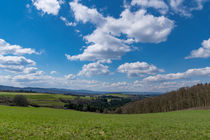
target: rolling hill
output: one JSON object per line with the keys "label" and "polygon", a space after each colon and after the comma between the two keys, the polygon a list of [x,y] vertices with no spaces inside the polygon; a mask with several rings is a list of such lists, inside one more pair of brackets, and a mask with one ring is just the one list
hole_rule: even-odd
{"label": "rolling hill", "polygon": [[70,140],[68,139],[78,140],[138,140],[142,139],[147,140],[175,140],[179,139],[200,140],[210,139],[210,111],[201,110],[197,111],[193,110],[162,113],[128,115],[124,114],[119,115],[113,114],[102,114],[56,109],[44,108],[22,107],[17,107],[1,106],[0,104],[0,139],[5,140],[15,139],[24,140],[33,140],[42,139],[57,140],[55,139],[64,140]]}
{"label": "rolling hill", "polygon": [[43,93],[59,94],[72,94],[70,95],[75,94],[80,95],[95,94],[104,94],[105,92],[96,91],[84,90],[77,90],[65,89],[51,88],[47,88],[31,87],[22,87],[24,88],[18,87],[8,86],[0,85],[0,91],[6,91],[21,92],[28,92]]}
{"label": "rolling hill", "polygon": [[31,87],[18,87],[8,86],[0,85],[0,91],[18,92],[26,92],[43,93],[58,94],[62,94],[79,95],[88,95],[105,94],[115,93],[120,94],[124,94],[141,95],[159,95],[163,93],[157,92],[123,92],[125,91],[119,92],[103,91],[99,91],[83,90],[76,90],[68,89],[52,88],[47,88]]}

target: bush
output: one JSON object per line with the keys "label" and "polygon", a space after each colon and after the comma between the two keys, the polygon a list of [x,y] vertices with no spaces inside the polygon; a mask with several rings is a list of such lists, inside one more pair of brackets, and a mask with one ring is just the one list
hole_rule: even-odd
{"label": "bush", "polygon": [[9,105],[13,104],[12,103],[12,100],[8,97],[4,96],[0,96],[0,104]]}
{"label": "bush", "polygon": [[14,105],[19,106],[24,106],[25,107],[29,105],[29,103],[26,97],[22,95],[16,95],[13,99],[13,101]]}

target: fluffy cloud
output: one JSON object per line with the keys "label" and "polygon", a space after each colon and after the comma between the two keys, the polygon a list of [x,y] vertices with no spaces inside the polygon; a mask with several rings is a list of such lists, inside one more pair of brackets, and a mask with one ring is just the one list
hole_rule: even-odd
{"label": "fluffy cloud", "polygon": [[3,70],[11,72],[23,72],[24,70],[24,66],[10,65],[4,65],[0,64],[0,68]]}
{"label": "fluffy cloud", "polygon": [[22,71],[26,74],[36,73],[38,70],[36,67],[28,67],[26,68]]}
{"label": "fluffy cloud", "polygon": [[171,81],[160,82],[148,83],[143,81],[139,81],[137,80],[136,82],[135,80],[131,86],[135,89],[139,89],[140,90],[144,89],[145,91],[160,92],[166,92],[174,90],[176,90],[181,87],[193,86],[194,85],[200,83],[200,81],[198,80],[187,80]]}
{"label": "fluffy cloud", "polygon": [[11,78],[12,81],[20,84],[24,84],[25,86],[25,84],[36,83],[43,83],[47,84],[47,80],[49,80],[49,83],[52,78],[53,80],[53,77],[46,75],[45,76],[43,71],[36,71],[35,73],[21,74],[13,76],[12,80]]}
{"label": "fluffy cloud", "polygon": [[36,87],[40,87],[47,88],[45,87],[54,88],[62,88],[77,89],[81,89],[81,87],[88,90],[92,90],[98,87],[101,87],[99,86],[104,84],[98,81],[90,80],[88,80],[76,79],[74,75],[72,74],[66,75],[63,77],[56,77],[47,75],[42,71],[38,71],[34,73],[23,74],[19,74],[14,76],[1,76],[0,74],[0,84],[5,84],[13,86],[26,87],[24,86]]}
{"label": "fluffy cloud", "polygon": [[140,92],[149,91],[154,92],[152,91],[161,92],[170,91],[182,87],[194,85],[198,83],[200,83],[200,81],[196,80],[192,81],[192,80],[188,81],[184,80],[185,81],[162,82],[148,83],[143,81],[125,82],[127,81],[117,82],[104,82],[92,80],[87,80],[75,78],[71,78],[76,76],[72,75],[74,74],[69,74],[68,76],[60,77],[55,77],[47,75],[46,75],[41,71],[37,71],[36,73],[28,74],[23,74],[12,76],[4,76],[0,75],[0,84],[23,87],[28,86],[42,87],[47,88],[45,87],[54,88],[64,88],[81,90],[82,86],[82,89],[100,91],[106,91],[106,93],[108,88],[111,93],[111,91],[115,92],[124,91],[131,91],[136,92],[136,91]]}
{"label": "fluffy cloud", "polygon": [[198,48],[200,49],[194,50],[192,51],[190,55],[191,56],[186,57],[186,59],[195,58],[206,58],[210,57],[210,37],[208,40],[204,40],[202,43],[202,47]]}
{"label": "fluffy cloud", "polygon": [[0,54],[0,68],[1,68],[6,71],[13,72],[24,72],[22,73],[34,72],[34,69],[31,67],[28,68],[27,66],[34,65],[36,64],[33,60],[25,58],[24,56],[1,56]]}
{"label": "fluffy cloud", "polygon": [[184,12],[179,10],[183,9],[179,7],[183,6],[182,5],[184,1],[185,0],[170,0],[170,5],[174,11],[175,9],[176,12],[180,11],[178,12]]}
{"label": "fluffy cloud", "polygon": [[190,17],[192,12],[193,11],[197,10],[201,10],[203,9],[203,5],[207,2],[209,2],[209,0],[191,0],[190,2],[185,0],[170,0],[166,1],[162,0],[132,0],[131,2],[131,6],[135,6],[136,5],[146,9],[149,8],[153,8],[157,10],[162,14],[172,13],[173,14],[178,14],[182,16],[185,16]]}
{"label": "fluffy cloud", "polygon": [[68,55],[66,55],[67,59],[70,60],[80,60],[82,61],[86,60],[90,60],[94,61],[95,60],[99,60],[121,59],[121,56],[125,54],[126,52],[130,52],[131,50],[131,49],[128,45],[124,44],[121,40],[112,36],[106,32],[104,32],[99,29],[100,30],[95,30],[92,34],[85,37],[85,38],[89,43],[93,43],[87,47],[82,54],[72,56]]}
{"label": "fluffy cloud", "polygon": [[16,72],[29,73],[33,73],[35,72],[37,68],[31,67],[29,67],[36,64],[36,62],[21,55],[28,54],[38,54],[36,51],[30,48],[22,48],[21,46],[17,45],[11,45],[4,40],[2,39],[0,39],[0,68],[6,71],[13,72],[13,73]]}
{"label": "fluffy cloud", "polygon": [[195,10],[202,10],[203,8],[204,3],[208,2],[210,0],[191,0],[190,3],[188,1],[180,0],[170,0],[170,4],[171,8],[174,12],[183,16],[191,16],[191,12]]}
{"label": "fluffy cloud", "polygon": [[116,19],[112,17],[107,17],[107,21],[102,28],[104,31],[109,32],[116,36],[120,36],[120,34],[126,34],[128,38],[132,38],[135,42],[152,43],[159,43],[165,41],[170,33],[174,26],[174,22],[171,20],[163,16],[157,17],[154,16],[150,14],[147,14],[146,10],[141,9],[135,12],[131,12],[129,9],[125,9],[121,14],[119,19]]}
{"label": "fluffy cloud", "polygon": [[60,0],[32,0],[34,6],[39,10],[40,10],[44,13],[55,15],[57,15],[59,12],[61,6],[60,6],[63,2],[62,0],[58,1]]}
{"label": "fluffy cloud", "polygon": [[[158,17],[152,16],[154,15],[147,14],[145,10],[139,10],[135,12],[132,12],[128,9],[126,9],[121,13],[120,18],[106,17],[102,16],[96,9],[91,9],[81,4],[76,1],[72,1],[74,2],[70,2],[71,9],[73,10],[75,17],[76,21],[82,21],[83,23],[90,22],[96,25],[95,31],[91,34],[84,37],[88,44],[89,44],[82,54],[72,56],[66,55],[69,60],[91,60],[114,59],[120,59],[125,53],[129,52],[133,49],[127,45],[133,42],[158,43],[166,41],[167,37],[170,33],[174,26],[174,22],[163,16]],[[122,34],[126,36],[126,40],[123,40],[121,37]]]}
{"label": "fluffy cloud", "polygon": [[0,64],[0,68],[6,71],[12,72],[15,73],[25,73],[26,74],[33,73],[37,72],[37,68],[33,67],[28,67],[24,68],[26,67],[19,65],[4,65]]}
{"label": "fluffy cloud", "polygon": [[204,67],[206,68],[190,69],[185,72],[181,73],[175,73],[165,74],[161,74],[153,76],[149,76],[149,77],[143,79],[144,82],[157,82],[164,81],[175,80],[184,79],[196,77],[206,76],[210,75],[210,67]]}
{"label": "fluffy cloud", "polygon": [[82,69],[78,74],[78,76],[87,76],[89,77],[93,75],[106,75],[110,73],[108,68],[110,67],[104,65],[99,62],[94,62],[96,63],[91,63],[84,65]]}
{"label": "fluffy cloud", "polygon": [[32,54],[37,54],[37,53],[34,49],[28,48],[22,48],[21,46],[17,45],[12,45],[6,42],[5,40],[1,39],[0,40],[0,55],[5,55],[10,54],[17,55]]}
{"label": "fluffy cloud", "polygon": [[126,63],[121,65],[117,68],[118,72],[122,73],[126,73],[128,77],[141,77],[147,75],[154,74],[165,71],[161,69],[158,69],[156,66],[148,64],[149,63],[143,62],[137,62],[133,63]]}
{"label": "fluffy cloud", "polygon": [[0,56],[0,64],[5,65],[24,65],[22,66],[29,65],[35,65],[35,62],[33,60],[29,59],[27,59],[23,56]]}
{"label": "fluffy cloud", "polygon": [[132,0],[131,3],[131,5],[137,5],[147,8],[153,8],[158,9],[161,13],[165,14],[168,10],[168,7],[166,3],[162,0]]}
{"label": "fluffy cloud", "polygon": [[79,4],[77,0],[74,1],[69,3],[72,10],[73,10],[75,18],[78,21],[82,21],[83,23],[90,22],[97,24],[98,24],[105,20],[103,16],[99,13],[98,12],[96,9],[91,9],[81,4]]}

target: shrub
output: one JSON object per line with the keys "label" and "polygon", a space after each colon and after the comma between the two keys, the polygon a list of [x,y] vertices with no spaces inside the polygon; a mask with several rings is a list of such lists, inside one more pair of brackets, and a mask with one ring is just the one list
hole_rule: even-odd
{"label": "shrub", "polygon": [[12,103],[12,100],[8,97],[4,96],[0,96],[0,104],[9,105],[13,104]]}
{"label": "shrub", "polygon": [[22,95],[16,95],[13,99],[13,101],[14,105],[19,106],[24,106],[25,107],[29,105],[29,103],[26,97]]}

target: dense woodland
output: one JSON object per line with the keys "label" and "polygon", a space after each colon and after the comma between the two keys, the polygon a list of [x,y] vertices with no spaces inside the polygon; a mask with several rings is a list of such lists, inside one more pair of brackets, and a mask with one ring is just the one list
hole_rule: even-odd
{"label": "dense woodland", "polygon": [[[113,96],[97,96],[99,97],[95,97],[95,99],[86,99],[76,98],[73,100],[64,100],[63,98],[62,102],[66,103],[64,107],[68,109],[72,109],[82,111],[94,112],[103,113],[107,113],[112,112],[117,108],[124,105],[129,102],[130,102],[137,99],[128,98]],[[138,99],[140,99],[139,97]],[[143,96],[142,97],[143,99]]]}
{"label": "dense woodland", "polygon": [[205,107],[210,106],[210,83],[208,84],[199,84],[192,87],[190,87],[180,88],[179,90],[170,92],[162,95],[150,98],[146,98],[142,100],[130,103],[127,104],[122,107],[119,108],[114,112],[119,113],[125,113],[129,114],[138,113],[147,113],[162,112],[166,112],[171,111],[180,110],[197,107]]}

